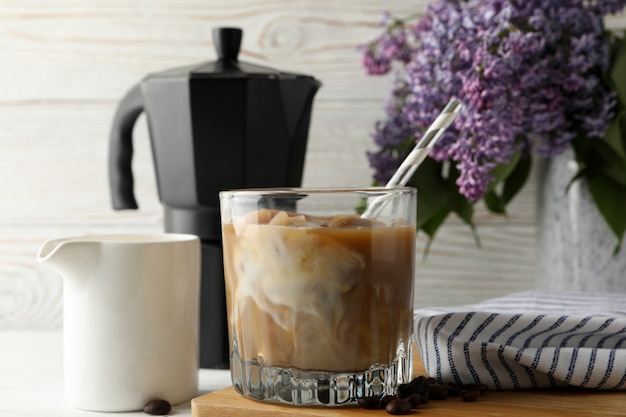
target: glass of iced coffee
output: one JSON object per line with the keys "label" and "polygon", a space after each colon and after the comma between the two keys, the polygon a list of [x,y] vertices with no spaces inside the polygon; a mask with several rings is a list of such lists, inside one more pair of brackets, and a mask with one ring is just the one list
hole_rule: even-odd
{"label": "glass of iced coffee", "polygon": [[416,190],[408,187],[390,189],[378,188],[354,189],[269,189],[226,191],[220,193],[225,278],[229,327],[232,381],[235,389],[243,395],[259,400],[291,404],[336,406],[354,403],[358,398],[390,393],[401,383],[408,382],[411,375],[412,360],[410,351],[413,317]]}

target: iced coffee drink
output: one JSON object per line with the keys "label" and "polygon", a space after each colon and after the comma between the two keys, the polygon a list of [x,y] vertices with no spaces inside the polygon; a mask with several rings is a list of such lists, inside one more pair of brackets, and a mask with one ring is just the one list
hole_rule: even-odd
{"label": "iced coffee drink", "polygon": [[311,405],[315,404],[334,405],[349,403],[359,397],[380,393],[401,382],[410,361],[408,347],[412,328],[415,225],[403,216],[383,220],[361,217],[356,211],[359,201],[355,199],[351,210],[328,215],[301,210],[293,199],[273,204],[264,194],[253,208],[248,200],[223,221],[224,264],[231,350],[231,368],[235,388],[245,395],[264,400]]}

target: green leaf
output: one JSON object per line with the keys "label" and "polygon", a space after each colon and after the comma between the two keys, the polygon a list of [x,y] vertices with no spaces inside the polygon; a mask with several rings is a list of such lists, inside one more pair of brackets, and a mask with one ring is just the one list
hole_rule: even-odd
{"label": "green leaf", "polygon": [[449,168],[448,185],[453,192],[450,199],[450,205],[451,211],[457,214],[470,228],[474,237],[477,246],[480,247],[481,243],[473,220],[474,208],[474,204],[464,196],[459,193],[456,182],[461,172],[453,165]]}
{"label": "green leaf", "polygon": [[485,193],[483,197],[484,203],[485,201],[486,206],[491,212],[499,214],[506,214],[506,209],[502,199],[496,192],[494,189],[488,189]]}
{"label": "green leaf", "polygon": [[428,235],[428,240],[424,250],[423,257],[422,261],[426,261],[432,244],[434,240],[436,233],[445,220],[448,216],[450,212],[449,208],[443,207],[439,212],[434,214],[428,221],[423,224],[421,229]]}
{"label": "green leaf", "polygon": [[444,170],[443,163],[427,158],[420,166],[408,185],[418,188],[417,228],[427,234],[429,238],[424,251],[424,259],[426,258],[437,232],[451,212],[455,213],[467,224],[471,227],[476,242],[480,247],[480,241],[476,233],[476,229],[473,222],[473,204],[459,193],[456,183],[460,171],[451,163],[448,170]]}
{"label": "green leaf", "polygon": [[592,146],[588,149],[587,154],[583,156],[584,160],[584,167],[590,176],[597,174],[611,179],[625,186],[626,186],[626,161],[614,152],[613,148],[606,144],[606,142],[595,140],[590,140]]}
{"label": "green leaf", "polygon": [[418,189],[417,202],[417,208],[416,227],[421,230],[433,218],[439,215],[443,209],[448,207],[451,195],[449,188],[445,180],[442,175],[442,163],[436,161],[431,158],[426,158],[420,166],[408,184]]}
{"label": "green leaf", "polygon": [[447,207],[443,207],[422,225],[421,229],[431,238],[435,238],[434,237],[439,228],[443,223],[447,217],[450,213],[450,209]]}
{"label": "green leaf", "polygon": [[[525,183],[529,175],[532,161],[529,155],[522,157],[522,151],[520,150],[514,154],[509,163],[496,166],[490,173],[495,179],[490,184],[483,198],[488,209],[492,212],[498,214],[506,214],[506,206],[516,195]],[[501,183],[503,183],[501,194],[498,194],[497,187]]]}
{"label": "green leaf", "polygon": [[474,227],[473,218],[473,204],[466,198],[457,192],[451,200],[451,207],[452,211],[458,215],[465,223],[469,225],[473,228]]}
{"label": "green leaf", "polygon": [[480,247],[481,245],[480,239],[475,226],[473,219],[474,208],[472,203],[468,199],[461,195],[462,194],[457,193],[455,198],[452,201],[452,211],[458,215],[471,229],[473,236],[477,246]]}
{"label": "green leaf", "polygon": [[615,249],[617,251],[621,245],[626,229],[626,217],[625,213],[626,203],[626,186],[618,183],[608,178],[598,175],[592,175],[587,178],[588,187],[599,211],[618,240],[618,243]]}
{"label": "green leaf", "polygon": [[580,168],[567,184],[565,188],[565,193],[566,195],[569,191],[573,183],[579,179],[580,179],[587,176],[588,172],[587,172],[586,168]]}
{"label": "green leaf", "polygon": [[508,163],[504,164],[499,164],[490,171],[490,175],[495,178],[490,184],[489,188],[494,188],[500,183],[506,179],[513,171],[516,167],[520,159],[521,151],[518,151],[513,155]]}
{"label": "green leaf", "polygon": [[507,205],[517,194],[525,184],[531,171],[532,163],[532,157],[529,155],[519,159],[519,160],[515,168],[508,176],[505,181],[502,193],[502,198],[504,205]]}
{"label": "green leaf", "polygon": [[[603,138],[599,139],[607,144],[621,159],[626,161],[626,153],[624,141],[626,137],[626,131],[622,127],[622,120],[626,120],[626,112],[622,112],[613,119],[612,124],[608,128]],[[626,71],[623,76],[626,80]]]}
{"label": "green leaf", "polygon": [[626,30],[624,34],[625,39],[621,39],[613,35],[614,46],[613,44],[613,61],[611,66],[610,77],[615,86],[618,95],[618,99],[623,103],[626,103],[626,36]]}
{"label": "green leaf", "polygon": [[446,181],[450,191],[450,209],[459,216],[463,221],[474,229],[473,216],[473,203],[468,200],[465,196],[461,195],[456,184],[457,179],[460,175],[460,172],[452,162],[449,167],[448,174]]}

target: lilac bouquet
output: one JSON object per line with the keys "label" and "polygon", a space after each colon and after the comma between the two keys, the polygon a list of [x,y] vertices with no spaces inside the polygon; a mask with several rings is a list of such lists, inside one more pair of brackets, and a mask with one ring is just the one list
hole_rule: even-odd
{"label": "lilac bouquet", "polygon": [[533,155],[551,157],[572,146],[580,169],[574,179],[585,178],[597,206],[617,238],[619,249],[626,226],[626,43],[623,38],[604,29],[603,16],[623,10],[626,0],[435,0],[421,18],[397,19],[385,15],[383,34],[362,48],[364,66],[370,75],[385,74],[397,68],[391,95],[386,105],[386,119],[376,123],[373,139],[378,149],[368,155],[375,183],[384,184],[448,100],[454,97],[464,104],[463,110],[417,171],[410,184],[419,187],[418,226],[432,238],[450,213],[455,213],[474,229],[473,218],[474,203],[482,199],[491,212],[504,214],[507,205],[527,180]]}

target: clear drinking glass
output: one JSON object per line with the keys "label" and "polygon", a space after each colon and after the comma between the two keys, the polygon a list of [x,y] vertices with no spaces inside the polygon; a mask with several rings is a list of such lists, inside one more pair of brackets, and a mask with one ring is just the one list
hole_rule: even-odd
{"label": "clear drinking glass", "polygon": [[[330,189],[269,189],[226,191],[220,193],[226,292],[229,326],[231,371],[234,388],[243,395],[259,400],[299,405],[318,405],[335,406],[353,403],[361,397],[390,393],[401,383],[408,382],[412,372],[411,341],[413,313],[416,189],[403,188]],[[359,215],[369,206],[366,216]]]}

